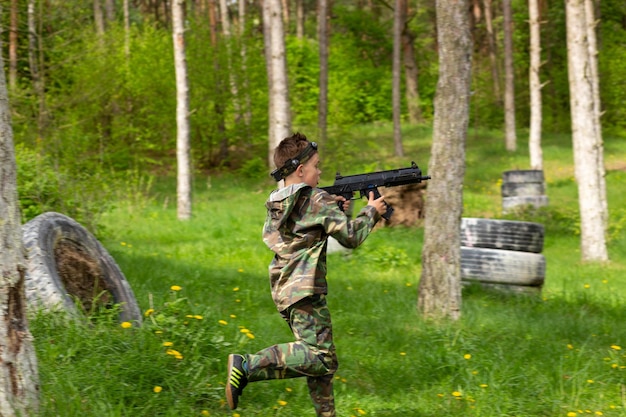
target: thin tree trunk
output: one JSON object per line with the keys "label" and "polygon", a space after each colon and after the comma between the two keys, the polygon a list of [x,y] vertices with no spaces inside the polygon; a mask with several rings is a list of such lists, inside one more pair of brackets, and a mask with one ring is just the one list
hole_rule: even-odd
{"label": "thin tree trunk", "polygon": [[566,16],[568,63],[568,72],[570,88],[570,101],[575,170],[578,188],[581,229],[581,256],[583,261],[608,261],[605,232],[606,228],[605,220],[608,216],[604,211],[606,205],[602,200],[605,195],[605,190],[601,190],[603,183],[602,177],[603,169],[603,150],[598,141],[599,133],[596,121],[600,103],[596,101],[591,60],[596,59],[590,52],[588,28],[590,18],[586,14],[584,0],[566,0]]}
{"label": "thin tree trunk", "polygon": [[296,0],[296,35],[298,39],[304,39],[304,24],[305,20],[304,7],[304,0]]}
{"label": "thin tree trunk", "polygon": [[28,328],[24,283],[25,269],[17,186],[16,174],[17,170],[14,150],[12,124],[2,54],[0,54],[0,179],[0,243],[1,247],[0,254],[0,379],[3,383],[0,392],[0,416],[37,416],[39,406],[39,379],[37,369],[37,361],[32,336]]}
{"label": "thin tree trunk", "polygon": [[497,50],[497,46],[495,34],[493,26],[492,0],[484,0],[484,8],[485,20],[487,31],[487,36],[489,48],[489,55],[493,86],[494,96],[497,102],[501,102],[502,98],[500,84],[500,73],[498,67]]}
{"label": "thin tree trunk", "polygon": [[469,118],[469,99],[470,95],[472,43],[467,0],[437,0],[436,13],[438,33],[437,37],[439,49],[439,76],[435,101],[435,115],[429,174],[432,178],[428,185],[428,197],[425,208],[426,214],[424,240],[422,252],[422,272],[419,288],[418,309],[425,317],[458,319],[461,313],[460,232],[460,225],[463,208],[463,180],[465,172],[465,147]]}
{"label": "thin tree trunk", "polygon": [[17,54],[18,44],[18,33],[19,29],[18,24],[19,24],[18,15],[18,0],[11,0],[10,7],[10,22],[9,45],[9,88],[12,90],[16,88],[17,84],[17,74],[18,64],[17,62],[18,58]]}
{"label": "thin tree trunk", "polygon": [[40,46],[37,28],[36,11],[36,0],[29,0],[27,12],[29,41],[29,64],[33,87],[38,103],[37,126],[38,137],[43,138],[47,123],[47,116],[43,74],[40,71],[39,55],[38,51]]}
{"label": "thin tree trunk", "polygon": [[319,87],[318,110],[318,134],[319,138],[322,143],[326,143],[327,131],[328,93],[328,56],[329,52],[328,15],[329,15],[328,4],[329,0],[319,0],[318,3],[319,8],[318,13],[318,33],[319,55]]}
{"label": "thin tree trunk", "polygon": [[401,124],[401,72],[402,58],[401,54],[402,48],[402,31],[404,26],[403,7],[402,0],[396,0],[394,7],[393,42],[392,84],[392,100],[393,122],[393,132],[395,156],[403,157],[404,153],[402,141]]}
{"label": "thin tree trunk", "polygon": [[129,0],[123,0],[124,28],[125,37],[124,40],[124,49],[127,62],[130,58],[130,17]]}
{"label": "thin tree trunk", "polygon": [[531,169],[538,170],[543,170],[543,162],[541,142],[542,128],[542,100],[541,91],[542,87],[539,74],[541,65],[540,23],[539,9],[538,0],[529,0],[530,49],[530,68],[529,73],[530,95],[530,108],[531,112],[530,119],[529,147],[530,163]]}
{"label": "thin tree trunk", "polygon": [[106,19],[109,24],[115,21],[116,10],[115,7],[115,0],[105,0],[105,13]]}
{"label": "thin tree trunk", "polygon": [[420,100],[418,86],[418,70],[414,45],[415,35],[410,31],[408,23],[408,0],[403,0],[403,26],[402,37],[405,77],[406,97],[408,114],[410,123],[423,123],[424,121],[420,105]]}
{"label": "thin tree trunk", "polygon": [[252,118],[251,109],[251,99],[249,89],[249,83],[247,67],[247,58],[248,60],[246,42],[246,0],[238,0],[239,9],[238,7],[239,21],[239,34],[241,45],[241,54],[243,85],[243,91],[245,107],[244,112],[244,120],[246,128],[246,134],[249,134],[248,129]]}
{"label": "thin tree trunk", "polygon": [[174,53],[176,79],[177,101],[176,119],[177,124],[177,215],[179,220],[187,220],[191,218],[192,209],[191,204],[191,173],[190,150],[189,105],[189,100],[184,29],[185,0],[172,0],[172,18]]}
{"label": "thin tree trunk", "polygon": [[264,24],[268,26],[264,29],[268,66],[270,114],[269,139],[269,156],[270,166],[273,166],[273,152],[275,148],[282,139],[290,135],[291,121],[289,102],[287,70],[286,60],[285,35],[283,27],[281,0],[264,0]]}
{"label": "thin tree trunk", "polygon": [[505,137],[506,149],[509,151],[515,151],[517,147],[515,112],[514,72],[513,59],[513,41],[512,37],[513,31],[511,0],[503,0],[504,40],[505,84],[505,98],[504,102],[505,112]]}
{"label": "thin tree trunk", "polygon": [[104,16],[100,0],[93,0],[94,21],[95,25],[96,33],[98,36],[102,36],[105,32],[105,27]]}
{"label": "thin tree trunk", "polygon": [[[593,88],[594,105],[595,115],[594,119],[596,135],[596,145],[598,149],[598,155],[603,156],[604,151],[603,144],[601,118],[602,114],[599,81],[599,75],[597,58],[598,54],[598,43],[596,33],[596,27],[599,22],[595,18],[595,6],[593,0],[585,0],[585,6],[587,34],[589,47],[591,79]],[[603,204],[603,213],[605,217],[603,220],[605,228],[608,228],[608,201],[606,193],[606,183],[605,179],[606,175],[603,158],[596,162],[599,170],[598,174],[599,178],[601,195],[601,200]]]}

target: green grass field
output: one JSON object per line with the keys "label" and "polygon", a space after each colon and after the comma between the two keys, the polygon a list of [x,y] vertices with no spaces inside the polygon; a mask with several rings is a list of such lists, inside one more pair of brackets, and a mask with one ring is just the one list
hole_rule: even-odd
{"label": "green grass field", "polygon": [[[546,282],[540,297],[514,296],[469,288],[464,291],[462,318],[454,323],[425,322],[416,311],[423,228],[377,228],[362,247],[347,254],[329,254],[329,301],[340,365],[335,384],[338,416],[626,416],[626,231],[626,143],[616,138],[606,138],[607,179],[611,219],[610,264],[580,263],[577,197],[570,137],[548,135],[544,140],[545,172],[550,209],[522,219],[545,224]],[[193,220],[184,223],[176,220],[174,181],[159,179],[143,203],[119,201],[115,210],[105,215],[101,240],[126,275],[146,316],[142,327],[122,328],[113,316],[100,313],[88,326],[43,314],[30,320],[39,358],[42,399],[41,416],[314,416],[304,379],[252,383],[246,389],[236,412],[229,411],[223,395],[227,354],[234,352],[254,352],[275,343],[290,341],[291,333],[275,310],[269,291],[267,268],[272,256],[261,240],[265,198],[274,186],[268,177],[246,179],[239,175],[199,176],[194,183]],[[321,150],[325,180],[329,186],[336,168],[346,174],[408,165],[413,158],[427,174],[430,132],[422,127],[404,131],[406,161],[391,156],[391,128],[379,127],[341,137],[345,146],[326,145],[335,151]],[[471,132],[468,137],[464,203],[466,217],[501,218],[499,185],[502,171],[528,168],[527,149],[510,154],[503,150],[503,138],[488,132]],[[390,150],[381,150],[385,140]],[[527,139],[520,138],[520,149]]]}

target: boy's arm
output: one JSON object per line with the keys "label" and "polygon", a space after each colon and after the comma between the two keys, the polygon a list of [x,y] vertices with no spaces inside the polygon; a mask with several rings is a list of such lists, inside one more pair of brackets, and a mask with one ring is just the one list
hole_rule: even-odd
{"label": "boy's arm", "polygon": [[367,206],[363,207],[355,218],[351,221],[339,208],[336,203],[336,199],[325,191],[321,191],[317,196],[316,200],[319,205],[319,213],[323,220],[322,223],[327,234],[333,237],[342,245],[349,248],[356,248],[365,240],[377,222],[380,218],[385,206],[382,198],[375,200],[372,192]]}

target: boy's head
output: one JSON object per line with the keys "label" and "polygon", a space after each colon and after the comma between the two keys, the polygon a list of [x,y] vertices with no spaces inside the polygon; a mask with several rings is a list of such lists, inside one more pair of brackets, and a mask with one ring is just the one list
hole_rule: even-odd
{"label": "boy's head", "polygon": [[308,141],[304,134],[298,133],[294,134],[282,140],[275,150],[274,155],[274,162],[277,168],[271,174],[273,178],[277,181],[284,179],[298,169],[299,166],[306,163],[317,153],[317,143]]}

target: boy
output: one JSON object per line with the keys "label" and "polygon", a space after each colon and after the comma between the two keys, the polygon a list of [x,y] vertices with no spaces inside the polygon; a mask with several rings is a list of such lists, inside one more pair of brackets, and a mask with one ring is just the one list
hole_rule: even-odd
{"label": "boy", "polygon": [[332,196],[323,190],[316,188],[320,180],[319,157],[316,142],[309,142],[304,134],[296,133],[282,140],[275,151],[274,162],[278,168],[271,174],[277,182],[284,178],[285,187],[271,193],[266,203],[267,215],[262,239],[275,254],[269,268],[272,297],[280,314],[289,325],[295,337],[295,342],[274,345],[255,354],[231,354],[228,358],[228,379],[226,385],[226,395],[230,409],[235,409],[246,383],[261,380],[292,378],[305,376],[317,416],[334,417],[333,377],[338,365],[332,334],[330,314],[326,302],[327,287],[326,276],[326,252],[328,236],[332,236],[344,246],[354,248],[360,245],[386,210],[383,196],[375,200],[371,192],[368,203],[353,220],[349,220],[337,203],[348,209],[350,202],[340,196]]}

